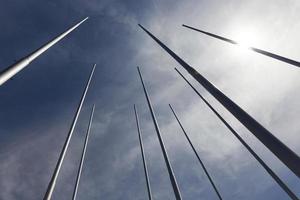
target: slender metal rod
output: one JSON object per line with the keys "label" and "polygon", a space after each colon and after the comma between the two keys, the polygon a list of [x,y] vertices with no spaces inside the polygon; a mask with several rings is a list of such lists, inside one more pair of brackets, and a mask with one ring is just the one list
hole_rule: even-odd
{"label": "slender metal rod", "polygon": [[253,118],[245,111],[235,103],[228,97],[223,93],[216,87],[183,60],[164,44],[147,30],[143,26],[139,25],[150,37],[154,40],[172,57],[184,68],[186,69],[188,73],[192,76],[213,96],[230,112],[258,139],[272,152],[292,171],[300,178],[300,159],[298,155],[290,149],[277,138],[269,131]]}
{"label": "slender metal rod", "polygon": [[191,147],[197,158],[203,169],[211,184],[217,195],[220,200],[222,200],[222,198],[216,186],[208,172],[205,166],[196,150],[190,139],[185,130],[176,113],[170,104],[169,105],[169,106],[173,114],[182,130]]}
{"label": "slender metal rod", "polygon": [[164,143],[156,118],[154,111],[152,107],[151,101],[148,95],[145,85],[143,81],[142,75],[138,66],[137,68],[140,78],[143,88],[146,98],[147,102],[151,115],[155,128],[159,141],[162,151],[163,155],[167,168],[169,175],[169,176],[173,189],[176,199],[176,200],[180,200],[182,199],[180,191],[171,165],[169,160],[168,155],[166,151]]}
{"label": "slender metal rod", "polygon": [[95,107],[95,105],[94,104],[90,115],[90,117],[88,127],[86,134],[85,141],[84,140],[84,145],[81,157],[80,164],[78,169],[78,173],[77,174],[75,186],[73,192],[72,200],[76,200],[79,184],[82,172],[83,165],[85,157],[87,146],[89,138],[91,128],[92,124],[93,118]]}
{"label": "slender metal rod", "polygon": [[137,129],[139,140],[141,151],[142,158],[144,169],[145,176],[147,188],[148,195],[148,199],[151,200],[152,200],[152,194],[150,184],[149,177],[148,173],[147,166],[145,158],[143,144],[141,132],[139,123],[139,119],[136,107],[134,104],[134,109],[135,117],[136,121]]}
{"label": "slender metal rod", "polygon": [[52,194],[55,187],[57,178],[61,168],[65,155],[67,150],[73,133],[83,104],[91,81],[96,67],[96,64],[94,64],[94,65],[91,72],[83,93],[79,104],[75,115],[73,119],[72,124],[70,128],[62,150],[59,156],[59,158],[50,181],[48,185],[47,190],[43,199],[46,200],[51,200]]}
{"label": "slender metal rod", "polygon": [[70,28],[66,31],[56,37],[47,43],[36,50],[30,54],[20,59],[20,60],[13,64],[8,67],[2,71],[0,73],[0,86],[10,79],[16,74],[28,65],[39,56],[51,47],[62,39],[67,35],[74,30],[79,26],[85,21],[89,18],[87,17],[81,21]]}
{"label": "slender metal rod", "polygon": [[[248,49],[263,55],[289,64],[293,65],[297,67],[300,67],[300,62],[295,60],[272,53],[264,50],[253,47],[247,47]],[[204,34],[217,39],[230,43],[235,45],[239,45],[239,43],[238,42],[221,36],[204,31],[184,24],[182,26],[187,28]]]}
{"label": "slender metal rod", "polygon": [[175,68],[175,69],[178,73],[194,91],[210,109],[223,123],[231,132],[242,144],[249,152],[261,165],[267,172],[288,195],[294,200],[298,200],[297,196],[292,192],[289,188],[275,173],[272,169],[268,167],[268,166],[254,151],[239,135],[227,122],[213,107],[196,89],[187,79],[179,70]]}

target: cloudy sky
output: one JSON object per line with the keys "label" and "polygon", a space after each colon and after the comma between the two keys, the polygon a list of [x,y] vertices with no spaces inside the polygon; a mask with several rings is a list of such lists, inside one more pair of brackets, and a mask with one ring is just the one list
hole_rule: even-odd
{"label": "cloudy sky", "polygon": [[150,95],[182,195],[185,200],[202,199],[213,200],[217,198],[167,105],[171,103],[189,134],[221,193],[225,199],[249,200],[290,199],[273,180],[175,72],[174,67],[179,68],[197,88],[284,181],[300,196],[300,183],[298,178],[294,175],[195,81],[167,54],[136,25],[141,23],[249,113],[299,155],[300,72],[299,68],[246,51],[181,27],[183,23],[245,42],[260,48],[299,60],[300,3],[296,0],[254,0],[248,1],[226,0],[195,1],[153,0],[148,1],[84,0],[47,1],[29,0],[24,1],[10,0],[0,0],[0,71],[86,16],[90,16],[89,20],[31,64],[24,70],[0,88],[0,200],[29,200],[42,199],[53,171],[93,63],[98,65],[58,180],[53,199],[66,200],[71,198],[85,132],[92,104],[96,104],[95,121],[93,125],[77,199],[92,200],[96,199],[113,200],[147,199],[140,152],[132,105],[137,103],[154,199],[174,199],[157,138],[135,66],[140,66]]}

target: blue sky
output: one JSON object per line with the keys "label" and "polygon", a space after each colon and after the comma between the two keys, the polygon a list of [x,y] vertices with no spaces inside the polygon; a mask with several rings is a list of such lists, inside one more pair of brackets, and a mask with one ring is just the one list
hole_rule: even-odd
{"label": "blue sky", "polygon": [[[93,62],[98,64],[95,75],[58,180],[53,199],[65,200],[71,197],[88,119],[92,104],[96,104],[95,118],[77,199],[91,200],[95,199],[116,200],[147,199],[140,152],[134,118],[133,103],[137,104],[141,120],[141,125],[152,188],[155,199],[174,199],[157,139],[135,67],[140,66],[154,106],[170,158],[184,199],[217,199],[209,183],[168,107],[168,103],[172,104],[194,142],[199,153],[225,199],[282,199],[289,199],[268,175],[176,73],[173,68],[183,69],[138,28],[137,24],[141,23],[206,77],[299,155],[300,151],[299,141],[300,85],[300,72],[298,68],[240,49],[181,27],[183,23],[222,35],[247,41],[257,47],[299,60],[300,3],[296,0],[208,1],[187,0],[183,1],[159,0],[145,1],[99,1],[67,0],[63,1],[11,0],[2,0],[0,8],[0,53],[0,71],[83,18],[90,15],[89,20],[31,64],[0,89],[0,145],[0,199],[42,199],[65,138]],[[199,90],[286,183],[299,195],[300,181],[202,88],[191,77],[187,76]]]}

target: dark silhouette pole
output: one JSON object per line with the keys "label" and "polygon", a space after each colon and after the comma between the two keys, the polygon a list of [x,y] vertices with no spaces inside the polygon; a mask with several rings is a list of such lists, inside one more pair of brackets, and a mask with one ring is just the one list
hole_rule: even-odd
{"label": "dark silhouette pole", "polygon": [[92,124],[93,118],[95,107],[95,105],[94,104],[90,115],[90,117],[88,127],[84,143],[84,145],[81,157],[80,164],[79,166],[77,175],[76,180],[75,186],[73,192],[72,200],[76,200],[79,184],[82,172],[82,169],[85,157],[87,146],[89,138],[91,128]]}
{"label": "dark silhouette pole", "polygon": [[[280,61],[293,65],[297,67],[300,67],[300,62],[284,57],[270,52],[253,47],[248,47],[248,49],[263,55],[266,56],[267,56]],[[190,26],[186,25],[183,24],[184,27],[188,28],[193,30],[204,34],[217,39],[230,43],[235,45],[239,45],[239,43],[233,40],[217,35],[201,30]]]}
{"label": "dark silhouette pole", "polygon": [[55,187],[57,178],[61,168],[64,158],[66,153],[72,136],[81,110],[83,104],[91,81],[93,76],[94,71],[96,67],[96,64],[95,64],[92,69],[91,74],[90,72],[89,78],[87,82],[83,93],[79,104],[75,115],[73,119],[71,127],[70,127],[68,135],[63,146],[63,148],[59,156],[59,158],[50,181],[48,185],[47,190],[43,199],[46,200],[51,200],[53,191]]}
{"label": "dark silhouette pole", "polygon": [[208,172],[205,166],[200,157],[191,141],[184,128],[177,115],[171,105],[169,103],[169,106],[173,114],[182,130],[192,149],[196,156],[204,171],[209,180],[215,191],[219,199],[222,200],[222,198],[217,188]]}
{"label": "dark silhouette pole", "polygon": [[279,140],[270,132],[265,128],[245,111],[235,103],[210,82],[206,78],[200,74],[177,55],[147,30],[139,24],[140,27],[154,40],[171,56],[183,67],[187,70],[189,74],[195,78],[209,93],[213,96],[230,112],[251,132],[271,151],[292,171],[300,178],[300,158],[295,153]]}
{"label": "dark silhouette pole", "polygon": [[294,200],[298,200],[297,196],[292,192],[289,188],[275,173],[272,169],[268,167],[268,166],[254,151],[239,135],[227,122],[210,104],[196,89],[184,76],[179,70],[175,68],[175,69],[178,73],[187,83],[202,100],[210,109],[223,123],[231,132],[242,144],[249,152],[261,165],[267,172],[277,183],[290,197],[290,198]]}
{"label": "dark silhouette pole", "polygon": [[152,200],[152,196],[150,184],[148,172],[145,158],[143,144],[141,133],[139,122],[139,119],[136,107],[134,104],[134,109],[135,117],[136,121],[137,129],[139,140],[141,151],[142,158],[144,170],[146,181],[148,195],[148,199],[151,200]]}
{"label": "dark silhouette pole", "polygon": [[167,168],[169,175],[169,176],[173,189],[176,199],[176,200],[180,200],[182,199],[175,176],[173,172],[172,167],[169,160],[168,155],[166,151],[163,139],[161,135],[160,131],[156,118],[155,114],[153,110],[151,102],[149,96],[143,81],[142,75],[138,66],[137,68],[140,78],[143,88],[146,98],[147,102],[151,115],[155,128],[159,141],[162,151],[163,155]]}

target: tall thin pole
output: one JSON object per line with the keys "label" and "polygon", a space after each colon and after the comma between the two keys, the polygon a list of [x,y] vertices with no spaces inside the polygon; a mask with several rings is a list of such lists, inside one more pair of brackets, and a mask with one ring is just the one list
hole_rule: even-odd
{"label": "tall thin pole", "polygon": [[239,135],[227,122],[213,107],[196,89],[184,76],[179,70],[175,68],[175,69],[178,73],[194,91],[210,109],[223,123],[231,132],[242,144],[249,152],[261,165],[267,172],[277,183],[290,197],[290,198],[294,200],[298,200],[297,196],[292,192],[289,188],[275,173],[272,169],[268,167],[268,166],[254,151]]}
{"label": "tall thin pole", "polygon": [[216,87],[183,60],[164,44],[147,30],[143,26],[139,25],[144,31],[164,49],[171,56],[183,67],[187,70],[189,74],[195,78],[209,93],[213,96],[230,112],[258,139],[272,152],[292,171],[300,178],[300,160],[299,156],[290,149],[277,138],[269,131],[253,118],[245,111],[235,103],[228,97],[223,93]]}
{"label": "tall thin pole", "polygon": [[[295,60],[272,53],[264,50],[253,47],[248,47],[248,49],[263,55],[289,64],[293,65],[297,67],[300,67],[300,62]],[[221,36],[204,31],[190,26],[186,25],[183,24],[182,26],[193,30],[204,34],[217,39],[230,43],[235,45],[239,45],[239,43],[238,42]]]}
{"label": "tall thin pole", "polygon": [[1,72],[0,73],[0,86],[3,84],[28,65],[39,56],[51,47],[62,39],[67,35],[74,30],[79,26],[85,21],[89,18],[87,17],[81,21],[70,28],[66,31],[56,37],[55,38],[28,55],[20,59],[20,60],[13,64],[8,67]]}
{"label": "tall thin pole", "polygon": [[182,199],[174,173],[167,154],[164,143],[156,118],[154,111],[152,107],[151,101],[148,95],[148,93],[144,84],[141,72],[140,71],[139,67],[137,67],[137,68],[140,78],[143,88],[146,98],[147,102],[151,115],[155,128],[159,141],[163,154],[164,159],[166,164],[169,175],[169,176],[173,189],[176,199],[176,200],[180,200]]}
{"label": "tall thin pole", "polygon": [[169,106],[173,114],[182,130],[191,147],[197,158],[203,169],[211,184],[219,199],[222,200],[222,198],[216,186],[208,172],[205,166],[200,157],[191,141],[184,128],[177,115],[171,105],[169,103]]}
{"label": "tall thin pole", "polygon": [[70,127],[68,135],[63,146],[63,148],[61,152],[53,174],[51,179],[48,185],[47,190],[43,199],[46,200],[51,200],[52,194],[55,187],[57,178],[61,168],[64,158],[70,142],[72,135],[78,119],[79,115],[89,87],[91,81],[96,67],[96,64],[94,64],[94,65],[91,72],[83,93],[78,107],[75,115],[73,119],[71,127]]}
{"label": "tall thin pole", "polygon": [[135,117],[136,121],[137,129],[139,140],[141,151],[142,158],[144,169],[144,170],[146,181],[148,195],[148,199],[151,200],[152,200],[152,196],[150,184],[149,177],[148,173],[147,166],[144,153],[143,143],[141,133],[139,122],[139,119],[136,107],[134,104],[134,109]]}
{"label": "tall thin pole", "polygon": [[76,200],[79,184],[82,172],[83,163],[85,158],[86,151],[89,138],[91,128],[92,124],[93,118],[95,107],[95,105],[94,104],[90,115],[89,123],[85,139],[84,144],[84,145],[81,157],[80,164],[79,166],[77,175],[76,180],[75,187],[74,187],[72,200]]}

